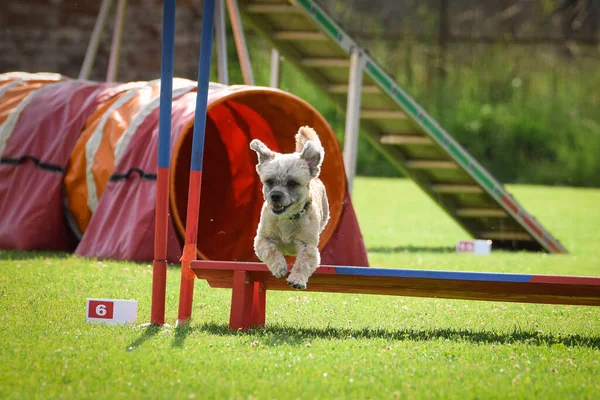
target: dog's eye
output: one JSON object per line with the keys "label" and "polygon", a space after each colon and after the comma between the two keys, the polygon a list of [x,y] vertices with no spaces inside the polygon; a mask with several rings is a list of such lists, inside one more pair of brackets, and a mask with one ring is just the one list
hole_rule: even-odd
{"label": "dog's eye", "polygon": [[269,179],[264,182],[264,183],[269,186],[272,186],[274,183],[273,179]]}
{"label": "dog's eye", "polygon": [[286,185],[288,188],[292,189],[298,186],[299,184],[295,181],[288,181]]}

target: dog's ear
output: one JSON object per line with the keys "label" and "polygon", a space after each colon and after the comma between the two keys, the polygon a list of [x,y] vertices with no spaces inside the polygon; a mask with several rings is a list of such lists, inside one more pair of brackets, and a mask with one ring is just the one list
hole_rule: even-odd
{"label": "dog's ear", "polygon": [[310,173],[313,178],[317,177],[320,173],[321,167],[323,160],[324,156],[324,152],[322,147],[313,141],[308,140],[305,144],[300,155],[301,159],[305,160],[308,165]]}
{"label": "dog's ear", "polygon": [[264,143],[257,139],[253,139],[250,144],[250,148],[257,153],[259,162],[259,164],[263,164],[273,159],[275,155],[275,153],[267,147]]}

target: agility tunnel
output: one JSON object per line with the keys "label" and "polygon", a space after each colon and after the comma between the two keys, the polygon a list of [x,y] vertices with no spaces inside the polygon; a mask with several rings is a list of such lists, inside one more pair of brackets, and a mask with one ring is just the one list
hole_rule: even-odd
{"label": "agility tunnel", "polygon": [[[155,217],[159,101],[160,81],[109,84],[74,80],[55,75],[12,73],[0,75],[0,216],[0,248],[73,251],[80,256],[143,261],[152,261]],[[294,136],[299,126],[310,125],[318,131],[326,152],[321,178],[326,186],[331,208],[331,220],[321,236],[320,247],[323,263],[335,265],[368,265],[364,243],[347,189],[342,157],[335,134],[319,112],[298,97],[277,89],[252,86],[229,86],[210,84],[198,239],[198,259],[256,261],[252,246],[262,204],[261,184],[255,171],[256,155],[249,148],[250,141],[256,137],[276,151],[291,152],[294,148]],[[168,260],[176,263],[181,255],[187,209],[188,183],[196,92],[196,83],[185,79],[173,79]]]}

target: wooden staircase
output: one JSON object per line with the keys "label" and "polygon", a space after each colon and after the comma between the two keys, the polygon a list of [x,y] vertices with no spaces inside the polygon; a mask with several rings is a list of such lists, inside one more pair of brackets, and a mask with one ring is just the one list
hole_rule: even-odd
{"label": "wooden staircase", "polygon": [[429,196],[475,238],[493,240],[493,248],[523,249],[535,251],[545,250],[552,253],[566,253],[566,249],[511,197],[500,184],[418,104],[369,55],[367,49],[362,48],[313,0],[239,0],[239,8],[245,27],[253,28],[279,51],[282,56],[316,84],[345,112],[347,102],[351,52],[359,50],[363,69],[360,120],[361,131],[380,152],[401,171],[416,182]]}

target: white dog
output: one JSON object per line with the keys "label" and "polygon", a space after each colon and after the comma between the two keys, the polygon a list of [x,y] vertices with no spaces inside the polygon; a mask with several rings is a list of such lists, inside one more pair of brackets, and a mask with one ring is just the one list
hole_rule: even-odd
{"label": "white dog", "polygon": [[263,184],[264,203],[261,214],[261,218],[254,242],[254,249],[258,258],[265,263],[275,277],[280,278],[286,276],[289,268],[283,255],[296,255],[296,261],[286,282],[295,289],[305,289],[309,278],[320,264],[320,256],[318,248],[319,237],[329,219],[329,206],[325,188],[319,176],[324,156],[324,150],[317,134],[312,128],[305,126],[300,128],[296,136],[296,153],[282,154],[272,151],[263,143],[256,139],[251,142],[250,148],[258,154],[257,172]]}

